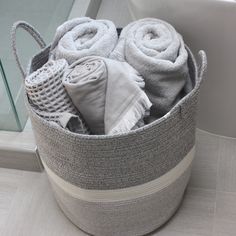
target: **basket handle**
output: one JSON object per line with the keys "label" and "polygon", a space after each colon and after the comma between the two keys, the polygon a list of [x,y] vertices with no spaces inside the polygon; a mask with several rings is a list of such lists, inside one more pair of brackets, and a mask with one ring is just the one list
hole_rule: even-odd
{"label": "basket handle", "polygon": [[198,83],[199,85],[204,81],[206,77],[207,65],[207,57],[205,51],[201,50],[198,53]]}
{"label": "basket handle", "polygon": [[11,32],[11,44],[14,56],[17,64],[20,70],[23,80],[26,76],[26,73],[20,61],[17,50],[16,43],[16,33],[18,28],[21,28],[28,32],[36,41],[40,47],[41,49],[47,46],[45,42],[38,31],[32,26],[26,22],[24,21],[18,21],[13,24]]}
{"label": "basket handle", "polygon": [[[185,104],[189,101],[186,99],[188,95],[197,91],[206,77],[207,65],[207,57],[205,51],[201,50],[198,53],[198,58],[197,62],[194,62],[195,68],[197,65],[197,71],[195,76],[196,78],[196,82],[194,87],[192,91],[187,95],[185,96],[179,106],[180,112],[180,114],[182,118],[186,118],[187,115],[188,117],[188,112],[189,106],[185,106],[184,104]],[[190,52],[191,54],[191,51]]]}

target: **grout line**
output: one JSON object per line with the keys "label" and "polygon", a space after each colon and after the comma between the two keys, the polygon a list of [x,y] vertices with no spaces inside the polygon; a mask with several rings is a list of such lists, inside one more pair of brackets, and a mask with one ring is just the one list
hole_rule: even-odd
{"label": "grout line", "polygon": [[209,135],[212,136],[224,139],[227,139],[236,140],[236,138],[234,137],[226,136],[218,134],[212,133],[208,131],[198,128],[196,129],[199,133],[199,131]]}
{"label": "grout line", "polygon": [[[223,138],[217,135],[212,135],[217,138],[217,145],[218,149],[217,156],[217,162],[216,179],[216,188],[215,197],[214,210],[213,221],[212,236],[214,236],[216,232],[215,231],[216,216],[217,202],[217,190],[219,185],[218,184],[219,177],[220,161],[221,156],[220,153],[220,138]],[[207,132],[205,132],[209,135],[211,133]]]}
{"label": "grout line", "polygon": [[202,191],[206,190],[204,191],[211,191],[214,192],[212,191],[216,192],[216,190],[214,189],[209,188],[197,187],[192,187],[189,185],[186,187],[189,189],[204,190]]}
{"label": "grout line", "polygon": [[236,191],[228,191],[216,190],[216,193],[225,194],[232,194],[236,195]]}
{"label": "grout line", "polygon": [[216,235],[215,234],[215,222],[216,214],[217,200],[217,193],[216,191],[215,196],[214,210],[213,217],[213,221],[212,232],[212,236]]}
{"label": "grout line", "polygon": [[217,166],[216,181],[216,192],[218,190],[219,186],[218,182],[219,178],[220,164],[221,155],[220,152],[220,137],[218,137],[217,140],[218,151],[217,154]]}

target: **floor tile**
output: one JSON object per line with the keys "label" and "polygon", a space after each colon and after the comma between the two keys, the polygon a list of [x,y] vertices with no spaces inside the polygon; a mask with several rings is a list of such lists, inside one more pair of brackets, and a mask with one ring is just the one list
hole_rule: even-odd
{"label": "floor tile", "polygon": [[236,139],[226,138],[222,137],[220,142],[219,145],[219,154],[220,158],[219,159],[219,163],[217,181],[217,190],[220,191],[232,192],[236,192]]}
{"label": "floor tile", "polygon": [[218,136],[212,135],[203,131],[199,130],[197,130],[196,137],[196,154],[195,159],[193,165],[192,173],[190,181],[190,185],[191,187],[211,189],[216,189],[216,181],[218,164],[219,154],[219,140]]}
{"label": "floor tile", "polygon": [[17,186],[13,184],[9,184],[7,183],[5,184],[1,183],[0,190],[0,228],[1,228],[5,225],[7,217],[10,211],[10,208],[16,192],[17,188]]}
{"label": "floor tile", "polygon": [[4,236],[63,236],[65,235],[70,236],[81,236],[85,234],[76,228],[63,214],[57,205],[54,198],[48,182],[47,178],[45,174],[35,173],[31,172],[31,173],[24,172],[25,176],[25,180],[20,183],[16,194],[11,207],[10,213],[8,216],[3,233]]}
{"label": "floor tile", "polygon": [[221,192],[217,192],[216,197],[216,210],[214,224],[214,229],[213,231],[215,236],[235,236],[236,234],[236,194],[234,193]]}
{"label": "floor tile", "polygon": [[198,235],[209,236],[212,234],[213,224],[215,205],[215,200],[216,194],[214,190],[210,190],[193,188],[189,188],[186,193],[185,197],[182,204],[180,208],[175,215],[165,226],[168,231],[174,231],[181,233],[189,235]]}

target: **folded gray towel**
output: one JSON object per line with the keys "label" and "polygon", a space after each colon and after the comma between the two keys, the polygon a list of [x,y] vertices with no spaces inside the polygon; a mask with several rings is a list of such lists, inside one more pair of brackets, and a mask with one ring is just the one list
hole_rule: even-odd
{"label": "folded gray towel", "polygon": [[57,28],[55,36],[51,46],[51,54],[53,59],[57,59],[64,58],[70,64],[79,59],[83,57],[88,56],[94,55],[99,56],[108,57],[114,48],[117,43],[118,37],[115,25],[111,21],[107,20],[94,20],[87,17],[83,17],[81,18],[77,18],[67,21]]}
{"label": "folded gray towel", "polygon": [[145,81],[145,90],[150,100],[153,104],[151,114],[157,117],[161,117],[169,111],[180,98],[181,92],[185,86],[189,89],[190,80],[187,61],[188,59],[188,54],[185,48],[184,43],[182,38],[170,24],[161,20],[153,18],[145,18],[147,19],[142,19],[129,24],[122,30],[119,41],[115,49],[111,54],[110,58],[122,61],[126,61],[136,69],[143,77]]}
{"label": "folded gray towel", "polygon": [[145,85],[143,79],[134,68],[125,62],[121,62],[101,57],[91,56],[80,59],[69,66],[64,74],[63,83],[73,102],[84,118],[92,133],[97,134],[108,134],[123,133],[132,129],[143,117],[148,109],[149,110],[152,104],[142,89]]}

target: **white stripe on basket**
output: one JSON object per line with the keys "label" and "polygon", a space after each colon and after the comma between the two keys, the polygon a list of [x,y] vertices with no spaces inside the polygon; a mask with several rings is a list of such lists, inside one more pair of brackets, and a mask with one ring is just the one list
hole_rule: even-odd
{"label": "white stripe on basket", "polygon": [[52,181],[65,191],[68,194],[75,198],[91,202],[113,202],[118,201],[131,200],[137,198],[144,197],[162,190],[167,187],[179,178],[190,166],[194,158],[195,150],[195,145],[188,154],[184,158],[180,163],[168,172],[160,177],[152,181],[136,186],[119,189],[105,190],[93,190],[83,189],[76,186],[64,180],[58,176],[42,161],[46,171],[51,181]]}

